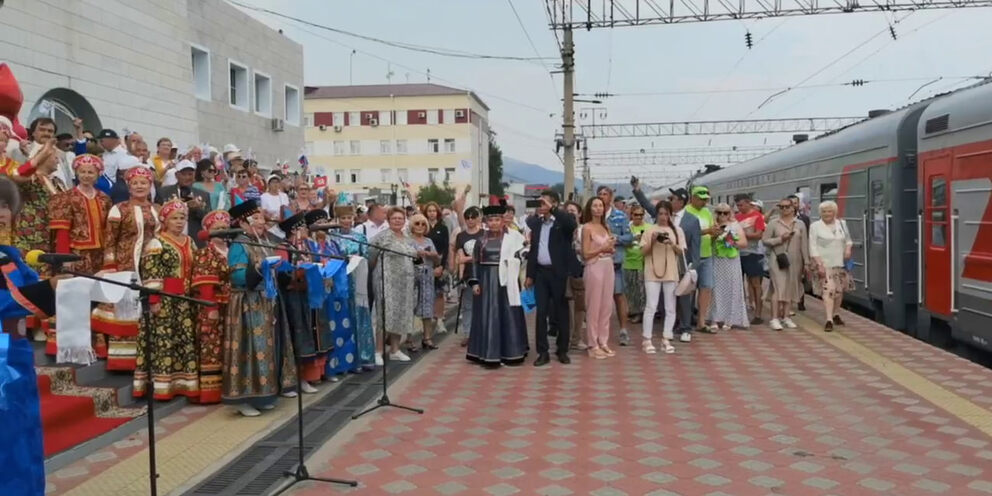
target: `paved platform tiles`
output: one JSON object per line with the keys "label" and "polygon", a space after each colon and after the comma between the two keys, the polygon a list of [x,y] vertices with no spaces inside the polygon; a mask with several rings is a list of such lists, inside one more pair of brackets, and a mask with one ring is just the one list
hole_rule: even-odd
{"label": "paved platform tiles", "polygon": [[715,335],[697,335],[691,344],[676,343],[677,354],[645,356],[638,346],[619,348],[616,358],[597,362],[573,352],[571,365],[526,366],[489,371],[467,363],[455,340],[424,361],[392,390],[393,401],[427,409],[423,416],[388,410],[355,421],[311,457],[308,466],[319,475],[357,478],[361,484],[357,489],[307,483],[290,492],[295,495],[358,494],[575,495],[862,495],[992,494],[989,399],[992,371],[844,311],[848,324],[830,335],[821,331],[822,311],[814,301],[799,330],[775,332],[765,326]]}

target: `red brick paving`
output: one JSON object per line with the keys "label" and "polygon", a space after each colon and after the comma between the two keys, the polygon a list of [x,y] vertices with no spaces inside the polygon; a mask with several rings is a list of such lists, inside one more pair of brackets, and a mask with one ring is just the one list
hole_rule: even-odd
{"label": "red brick paving", "polygon": [[[573,352],[571,365],[526,366],[489,371],[467,363],[454,338],[422,365],[416,380],[390,394],[395,402],[428,409],[422,416],[387,409],[367,417],[365,428],[333,455],[328,466],[310,465],[312,471],[329,476],[350,476],[362,482],[358,489],[306,485],[292,494],[313,495],[352,491],[364,494],[458,494],[731,495],[992,494],[992,474],[984,467],[992,459],[991,438],[807,331],[775,332],[760,326],[753,330],[696,336],[691,344],[676,343],[677,354],[644,355],[638,347],[619,348],[616,358],[596,362]],[[845,312],[849,324],[842,333],[975,402],[988,392],[992,372]]]}

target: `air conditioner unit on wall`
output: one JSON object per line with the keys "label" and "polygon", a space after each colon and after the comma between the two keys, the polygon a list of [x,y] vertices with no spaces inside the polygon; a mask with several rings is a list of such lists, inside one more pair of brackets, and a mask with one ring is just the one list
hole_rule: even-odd
{"label": "air conditioner unit on wall", "polygon": [[426,117],[426,112],[419,112],[418,114],[418,118],[423,119],[427,118]]}
{"label": "air conditioner unit on wall", "polygon": [[325,131],[327,130],[327,126],[325,125],[320,125],[319,128],[320,131]]}
{"label": "air conditioner unit on wall", "polygon": [[465,116],[465,111],[460,109],[456,110],[455,111],[455,117],[458,118],[464,118]]}
{"label": "air conditioner unit on wall", "polygon": [[284,125],[285,123],[283,119],[273,118],[271,121],[271,130],[275,132],[280,132],[284,131]]}
{"label": "air conditioner unit on wall", "polygon": [[333,127],[334,131],[334,132],[338,133],[342,132],[342,126],[338,125],[337,125]]}
{"label": "air conditioner unit on wall", "polygon": [[369,121],[369,125],[373,127],[377,127],[379,124],[378,119],[376,118],[370,118]]}

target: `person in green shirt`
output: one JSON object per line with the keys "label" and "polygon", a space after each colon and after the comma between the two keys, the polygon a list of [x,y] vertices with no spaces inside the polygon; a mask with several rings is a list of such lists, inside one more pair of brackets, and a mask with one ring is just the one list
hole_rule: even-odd
{"label": "person in green shirt", "polygon": [[[643,272],[644,268],[644,257],[642,251],[635,249],[626,251],[622,265],[624,282],[623,286],[628,304],[628,312],[631,322],[637,323],[641,322],[645,301]],[[630,229],[633,236],[635,245],[640,242],[641,234],[650,226],[644,222],[645,210],[639,206],[634,205],[630,211]]]}
{"label": "person in green shirt", "polygon": [[698,219],[701,231],[700,256],[699,264],[697,265],[698,309],[697,330],[704,332],[712,332],[705,323],[709,318],[714,283],[713,264],[712,260],[713,250],[712,237],[720,233],[720,228],[715,223],[712,213],[707,207],[710,198],[709,189],[705,186],[694,186],[691,190],[690,204],[684,210]]}

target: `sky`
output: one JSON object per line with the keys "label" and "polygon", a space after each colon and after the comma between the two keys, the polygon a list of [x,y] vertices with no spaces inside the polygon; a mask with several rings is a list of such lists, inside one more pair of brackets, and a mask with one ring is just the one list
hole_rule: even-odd
{"label": "sky", "polygon": [[[576,31],[576,93],[614,93],[601,104],[576,103],[577,125],[605,122],[610,124],[664,121],[866,116],[870,109],[896,108],[931,95],[970,84],[964,77],[992,74],[992,9],[967,9],[890,13],[862,13],[595,29]],[[426,82],[428,69],[432,82],[475,91],[490,108],[490,122],[505,155],[560,171],[563,165],[554,150],[554,137],[561,131],[562,87],[559,53],[542,0],[237,0],[247,5],[265,8],[314,23],[392,41],[478,53],[519,57],[550,57],[545,61],[513,61],[454,58],[405,50],[336,33],[253,10],[245,11],[304,46],[305,85],[383,84],[392,70],[392,83]],[[589,154],[614,151],[769,145],[788,146],[791,134],[589,139]],[[698,168],[699,164],[667,164],[651,167],[620,165],[601,159],[592,159],[593,178],[611,179],[637,174],[658,186]],[[791,89],[760,106],[773,94],[796,85],[819,87]],[[744,40],[746,31],[752,32],[755,47],[747,50]],[[870,82],[860,87],[838,85],[857,79]],[[888,34],[890,24],[896,29],[896,41]]]}

